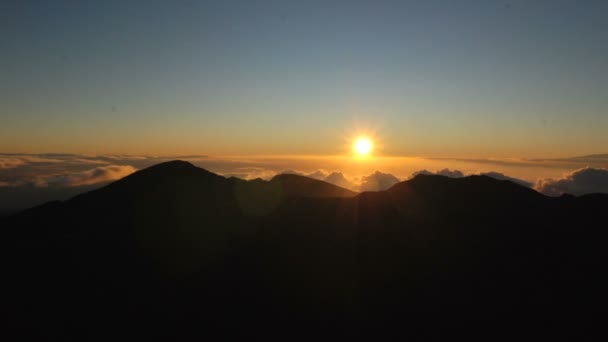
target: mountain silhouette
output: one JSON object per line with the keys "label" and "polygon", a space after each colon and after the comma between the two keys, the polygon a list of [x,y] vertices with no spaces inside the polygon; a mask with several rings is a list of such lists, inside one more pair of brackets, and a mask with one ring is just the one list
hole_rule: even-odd
{"label": "mountain silhouette", "polygon": [[98,340],[113,338],[209,339],[262,338],[304,339],[319,338],[438,340],[463,336],[495,339],[530,338],[584,338],[600,331],[598,323],[607,306],[605,277],[608,195],[549,197],[509,181],[479,175],[455,179],[434,175],[419,175],[384,191],[356,193],[324,182],[291,174],[278,175],[269,181],[225,178],[180,160],[149,167],[100,189],[81,194],[65,202],[50,202],[2,220],[4,286],[3,303],[4,324],[24,338]]}

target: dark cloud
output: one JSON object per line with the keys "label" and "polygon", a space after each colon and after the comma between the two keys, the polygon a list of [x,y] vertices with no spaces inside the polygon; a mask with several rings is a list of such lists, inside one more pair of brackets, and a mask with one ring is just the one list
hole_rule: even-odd
{"label": "dark cloud", "polygon": [[555,167],[560,167],[564,165],[557,163],[546,163],[540,160],[516,159],[495,159],[473,158],[428,158],[429,160],[446,161],[450,161],[470,163],[481,164],[490,164],[500,166],[523,166],[521,167],[531,166],[531,164],[536,164],[536,166]]}
{"label": "dark cloud", "polygon": [[226,173],[226,174],[221,175],[227,178],[233,178],[248,179],[248,174],[246,173]]}
{"label": "dark cloud", "polygon": [[558,196],[564,194],[580,195],[592,193],[608,193],[608,169],[600,168],[584,168],[572,172],[559,179],[543,179],[538,181],[536,187],[537,190],[547,195],[554,196]]}
{"label": "dark cloud", "polygon": [[286,170],[284,170],[276,174],[291,174],[295,175],[304,176],[304,173],[302,172],[290,169]]}
{"label": "dark cloud", "polygon": [[533,167],[556,168],[574,168],[591,167],[600,168],[607,167],[608,163],[608,154],[594,154],[592,155],[578,156],[563,158],[519,158],[501,159],[467,158],[428,158],[429,160],[450,161],[462,162],[480,164],[489,164],[498,166],[519,167]]}
{"label": "dark cloud", "polygon": [[439,175],[452,178],[460,178],[464,177],[464,173],[458,170],[451,170],[446,168],[446,169],[439,170],[435,172],[432,172],[425,169],[418,171],[414,172],[411,176],[411,178],[413,178],[418,175],[420,174],[429,175]]}
{"label": "dark cloud", "polygon": [[410,177],[411,178],[413,178],[420,174],[425,175],[432,175],[436,174],[432,172],[425,169],[421,170],[420,170],[413,173],[412,174]]}
{"label": "dark cloud", "polygon": [[567,158],[547,159],[528,159],[531,161],[555,161],[570,162],[583,163],[589,165],[608,163],[608,154],[594,154],[590,155],[571,157]]}
{"label": "dark cloud", "polygon": [[464,175],[461,171],[457,170],[456,170],[442,169],[444,170],[437,171],[436,174],[452,178],[460,178],[464,177]]}
{"label": "dark cloud", "polygon": [[364,176],[361,180],[360,191],[378,191],[385,190],[389,188],[400,181],[398,178],[391,174],[376,171],[376,172],[368,176]]}

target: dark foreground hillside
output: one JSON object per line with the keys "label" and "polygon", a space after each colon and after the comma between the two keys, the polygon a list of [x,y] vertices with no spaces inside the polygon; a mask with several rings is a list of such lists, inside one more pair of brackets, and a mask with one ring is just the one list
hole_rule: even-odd
{"label": "dark foreground hillside", "polygon": [[86,193],[65,202],[52,202],[0,221],[2,236],[2,334],[17,333],[22,339],[55,340],[163,339],[168,340],[233,340],[237,338],[279,338],[284,340],[365,339],[370,340],[480,338],[487,340],[538,339],[590,339],[593,334],[601,333],[608,304],[606,282],[608,195],[550,198],[517,184],[481,176],[452,179],[421,174],[386,191],[357,194],[323,182],[293,175],[276,176],[272,181],[227,179],[177,160],[147,168],[99,190]]}

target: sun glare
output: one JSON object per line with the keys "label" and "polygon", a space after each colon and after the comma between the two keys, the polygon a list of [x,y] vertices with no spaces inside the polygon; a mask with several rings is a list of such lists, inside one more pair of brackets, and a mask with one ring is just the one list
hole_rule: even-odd
{"label": "sun glare", "polygon": [[370,139],[365,137],[359,137],[361,138],[357,138],[353,144],[353,150],[356,155],[360,156],[364,156],[369,155],[372,149],[372,143]]}

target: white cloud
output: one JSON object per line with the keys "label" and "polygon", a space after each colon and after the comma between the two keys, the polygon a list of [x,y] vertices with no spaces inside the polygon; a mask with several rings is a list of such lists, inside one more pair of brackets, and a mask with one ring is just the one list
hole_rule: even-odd
{"label": "white cloud", "polygon": [[378,191],[385,190],[389,188],[400,181],[398,178],[391,174],[376,171],[376,172],[368,176],[364,176],[361,180],[360,191]]}
{"label": "white cloud", "polygon": [[65,185],[68,186],[80,186],[91,185],[120,179],[138,170],[129,165],[109,165],[107,166],[102,166],[79,173],[67,175]]}
{"label": "white cloud", "polygon": [[82,171],[78,171],[40,175],[31,178],[21,184],[22,185],[28,184],[37,187],[54,187],[58,188],[65,187],[75,187],[86,186],[110,182],[120,179],[138,170],[129,165],[108,165]]}
{"label": "white cloud", "polygon": [[322,170],[318,170],[314,172],[306,175],[307,177],[320,180],[324,180],[328,177],[328,173],[326,171]]}
{"label": "white cloud", "polygon": [[536,187],[538,191],[551,196],[558,196],[565,193],[575,195],[580,195],[592,193],[608,193],[608,169],[600,168],[585,168],[576,170],[558,179],[542,179],[537,182]]}
{"label": "white cloud", "polygon": [[357,190],[357,186],[355,185],[353,181],[349,181],[341,172],[332,172],[332,173],[326,176],[323,180],[331,184],[352,190]]}
{"label": "white cloud", "polygon": [[276,171],[270,170],[264,168],[258,167],[238,167],[233,170],[233,172],[225,172],[221,174],[225,177],[233,177],[240,178],[246,180],[251,180],[260,178],[261,179],[268,180],[277,174]]}
{"label": "white cloud", "polygon": [[64,160],[56,158],[50,158],[42,156],[34,155],[23,155],[18,157],[28,163],[60,163]]}

